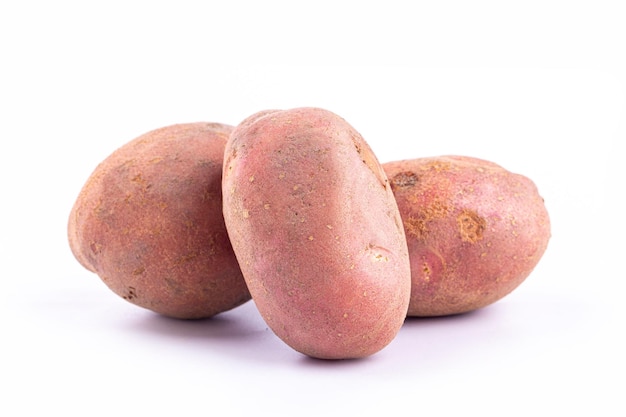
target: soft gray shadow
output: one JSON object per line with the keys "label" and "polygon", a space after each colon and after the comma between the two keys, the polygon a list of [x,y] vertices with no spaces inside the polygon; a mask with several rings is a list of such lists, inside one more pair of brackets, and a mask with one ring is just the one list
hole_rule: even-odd
{"label": "soft gray shadow", "polygon": [[288,367],[300,366],[306,369],[347,369],[358,368],[372,361],[372,357],[356,359],[329,360],[309,357],[294,350],[277,337],[260,316],[253,302],[249,302],[244,305],[207,319],[193,320],[181,320],[167,317],[147,311],[128,323],[133,333],[138,333],[163,340],[171,344],[198,347],[202,350],[240,361],[248,361],[275,365],[281,363]]}
{"label": "soft gray shadow", "polygon": [[424,317],[407,317],[402,328],[416,326],[437,326],[462,322],[467,321],[472,321],[478,319],[486,319],[487,315],[494,314],[490,311],[494,306],[489,306],[482,309],[476,310],[469,312],[444,316]]}
{"label": "soft gray shadow", "polygon": [[[332,360],[312,358],[307,356],[302,356],[300,362],[305,368],[324,369],[338,369],[345,370],[363,367],[364,365],[377,367],[384,366],[383,363],[396,362],[397,358],[388,359],[383,359],[384,354],[377,353],[364,358],[350,359]],[[404,342],[399,342],[400,336],[412,330],[409,328],[416,327],[423,328],[427,327],[440,328],[449,324],[458,323],[469,320],[473,320],[471,316],[483,315],[486,313],[479,311],[469,313],[442,317],[420,318],[408,317],[400,332],[396,338],[397,340],[392,341],[390,345]],[[385,352],[386,348],[382,352]]]}
{"label": "soft gray shadow", "polygon": [[134,315],[131,320],[125,320],[122,325],[134,334],[157,339],[158,343],[177,345],[215,356],[258,364],[297,366],[311,370],[348,370],[352,372],[367,368],[387,372],[391,375],[412,374],[416,372],[437,372],[442,369],[488,360],[490,355],[521,354],[521,349],[540,349],[539,343],[550,343],[556,333],[571,332],[584,314],[584,309],[573,300],[545,296],[514,299],[509,302],[500,302],[472,312],[442,317],[422,318],[408,317],[394,340],[380,352],[366,358],[345,360],[328,360],[312,358],[295,351],[276,336],[262,319],[253,301],[209,319],[199,320],[177,320],[146,312]]}
{"label": "soft gray shadow", "polygon": [[132,325],[137,330],[155,335],[172,339],[187,340],[196,340],[200,341],[215,338],[232,340],[239,339],[243,339],[255,337],[260,330],[251,326],[243,321],[235,315],[223,313],[210,318],[192,320],[176,319],[148,312]]}
{"label": "soft gray shadow", "polygon": [[341,359],[323,359],[302,355],[299,362],[304,368],[325,369],[350,369],[360,367],[367,363],[372,361],[375,355],[363,358]]}
{"label": "soft gray shadow", "polygon": [[548,346],[558,343],[575,332],[578,324],[584,317],[585,306],[572,299],[566,297],[554,298],[551,294],[543,295],[534,294],[526,297],[513,297],[472,312],[456,315],[427,318],[407,318],[402,328],[390,347],[393,357],[403,359],[392,364],[395,371],[408,373],[422,372],[426,374],[468,366],[476,366],[482,362],[505,357],[523,357],[543,350]]}
{"label": "soft gray shadow", "polygon": [[250,301],[243,305],[210,318],[194,320],[185,320],[170,318],[150,312],[145,313],[126,324],[133,332],[164,340],[168,343],[190,347],[197,347],[212,354],[216,353],[241,360],[270,363],[283,362],[295,353],[277,337],[261,318],[253,302]]}

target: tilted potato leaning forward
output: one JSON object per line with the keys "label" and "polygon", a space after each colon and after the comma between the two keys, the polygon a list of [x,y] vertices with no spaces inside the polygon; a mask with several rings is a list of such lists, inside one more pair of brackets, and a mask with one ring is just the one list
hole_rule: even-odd
{"label": "tilted potato leaning forward", "polygon": [[252,296],[262,316],[275,334],[295,350],[313,357],[328,359],[356,358],[371,355],[389,344],[402,326],[408,307],[410,288],[410,268],[406,241],[399,212],[385,173],[367,144],[354,128],[334,113],[319,108],[299,108],[283,111],[263,111],[249,117],[233,130],[225,150],[223,179],[224,217],[232,244]]}

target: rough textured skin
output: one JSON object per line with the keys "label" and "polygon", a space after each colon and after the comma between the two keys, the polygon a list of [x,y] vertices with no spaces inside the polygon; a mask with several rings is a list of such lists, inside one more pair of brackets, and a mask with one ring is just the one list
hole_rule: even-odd
{"label": "rough textured skin", "polygon": [[383,163],[403,218],[411,261],[412,287],[408,316],[440,316],[468,312],[488,305],[504,297],[524,281],[542,257],[550,238],[550,222],[547,211],[534,183],[524,176],[512,173],[493,163],[475,158],[459,156],[444,156]]}
{"label": "rough textured skin", "polygon": [[111,290],[129,302],[167,316],[186,319],[205,318],[235,307],[251,299],[230,243],[222,216],[221,180],[224,147],[232,126],[213,123],[190,123],[169,126],[149,132],[123,145],[97,166],[82,189],[71,211],[68,226],[69,244],[74,255],[83,266],[98,275]]}
{"label": "rough textured skin", "polygon": [[344,119],[326,110],[314,108],[300,108],[284,111],[264,111],[251,116],[235,128],[226,147],[223,178],[224,216],[231,241],[252,296],[262,316],[276,335],[293,348],[308,356],[325,359],[359,358],[373,354],[389,344],[401,327],[406,316],[410,290],[410,269],[406,240],[397,206],[384,172],[366,142]]}

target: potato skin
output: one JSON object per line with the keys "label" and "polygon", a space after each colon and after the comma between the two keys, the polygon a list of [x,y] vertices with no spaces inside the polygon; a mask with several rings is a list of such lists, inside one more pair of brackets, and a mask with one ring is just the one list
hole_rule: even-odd
{"label": "potato skin", "polygon": [[478,309],[495,302],[511,292],[527,278],[545,252],[551,235],[549,215],[534,183],[526,177],[512,173],[492,162],[466,156],[442,156],[390,162],[382,165],[389,179],[403,219],[411,259],[412,283],[411,299],[408,312],[408,316],[441,316],[463,313]]}
{"label": "potato skin", "polygon": [[377,352],[390,343],[402,326],[407,312],[410,289],[410,268],[405,236],[397,206],[384,172],[368,145],[353,127],[334,113],[320,108],[297,108],[292,110],[263,111],[251,116],[235,128],[226,146],[223,178],[224,216],[231,241],[254,301],[263,318],[276,335],[294,349],[308,356],[323,359],[343,359],[364,357]]}
{"label": "potato skin", "polygon": [[250,297],[227,234],[222,213],[221,180],[224,147],[232,126],[216,123],[199,122],[173,125],[151,131],[123,145],[98,165],[80,192],[69,216],[68,237],[71,250],[78,261],[87,269],[96,273],[113,292],[130,302],[166,316],[184,319],[206,318],[235,307],[247,301]]}

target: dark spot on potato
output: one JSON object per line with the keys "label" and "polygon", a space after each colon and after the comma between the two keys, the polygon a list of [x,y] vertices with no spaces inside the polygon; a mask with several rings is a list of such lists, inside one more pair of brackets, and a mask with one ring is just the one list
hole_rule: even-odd
{"label": "dark spot on potato", "polygon": [[427,263],[425,262],[424,261],[422,269],[423,273],[423,276],[426,281],[428,281],[430,280],[431,270]]}
{"label": "dark spot on potato", "polygon": [[469,210],[463,210],[457,217],[457,223],[459,232],[463,241],[473,243],[482,239],[484,231],[486,227],[486,220],[478,215],[476,212]]}
{"label": "dark spot on potato", "polygon": [[130,285],[127,289],[126,296],[125,294],[122,298],[129,301],[134,299],[137,298],[136,288],[131,286]]}
{"label": "dark spot on potato", "polygon": [[391,185],[392,189],[399,187],[407,187],[414,186],[418,181],[418,175],[413,172],[409,171],[405,171],[397,174],[391,179]]}

